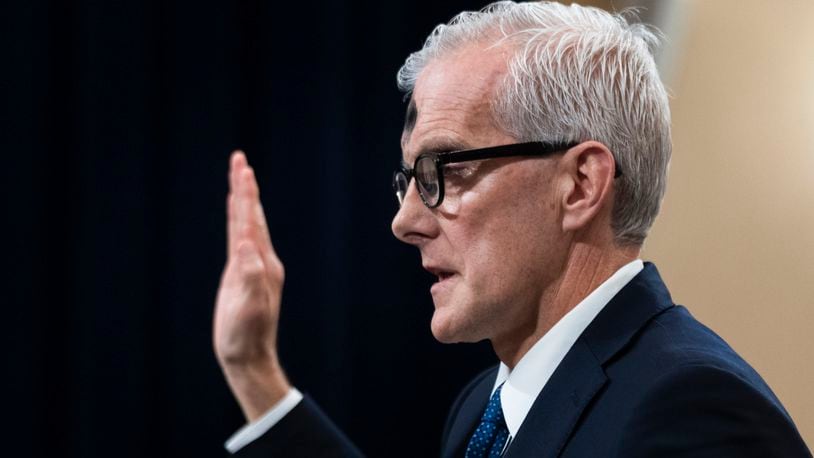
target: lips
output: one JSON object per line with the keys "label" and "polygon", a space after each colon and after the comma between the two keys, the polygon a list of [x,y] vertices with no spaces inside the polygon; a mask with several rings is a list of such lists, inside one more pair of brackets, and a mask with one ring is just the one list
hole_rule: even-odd
{"label": "lips", "polygon": [[423,266],[426,270],[437,277],[437,282],[442,282],[448,279],[456,274],[453,270],[435,266]]}
{"label": "lips", "polygon": [[437,294],[439,294],[443,291],[448,289],[458,276],[457,272],[449,268],[437,265],[424,265],[424,268],[429,272],[436,277],[436,282],[431,286],[430,293],[438,300]]}

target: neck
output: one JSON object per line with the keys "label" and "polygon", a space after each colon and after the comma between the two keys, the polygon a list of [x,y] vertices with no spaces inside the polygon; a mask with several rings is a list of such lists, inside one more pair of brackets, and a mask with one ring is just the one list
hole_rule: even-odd
{"label": "neck", "polygon": [[621,247],[613,246],[609,248],[583,243],[577,243],[572,246],[564,260],[560,275],[542,294],[538,305],[536,320],[531,320],[520,327],[512,329],[505,336],[492,339],[492,345],[499,359],[512,370],[537,341],[578,304],[623,266],[637,258],[640,251],[640,247]]}

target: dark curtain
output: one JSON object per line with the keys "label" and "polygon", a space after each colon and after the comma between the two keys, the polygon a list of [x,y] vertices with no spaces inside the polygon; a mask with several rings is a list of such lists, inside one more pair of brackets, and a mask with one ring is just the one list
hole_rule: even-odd
{"label": "dark curtain", "polygon": [[175,3],[162,1],[33,1],[7,3],[3,9],[3,174],[6,239],[4,287],[5,417],[3,456],[224,456],[223,441],[244,422],[215,361],[210,340],[213,302],[225,256],[224,217],[227,159],[232,148],[244,148],[256,170],[274,242],[287,271],[279,342],[282,358],[294,385],[311,394],[360,447],[372,456],[431,456],[437,454],[443,420],[456,393],[473,374],[496,361],[487,344],[445,346],[434,341],[428,328],[431,315],[430,276],[421,269],[418,251],[397,241],[390,232],[390,221],[397,208],[390,186],[391,174],[400,157],[399,140],[405,106],[395,84],[395,73],[408,53],[419,48],[434,25],[462,10],[483,6],[471,1],[302,2],[240,1]]}

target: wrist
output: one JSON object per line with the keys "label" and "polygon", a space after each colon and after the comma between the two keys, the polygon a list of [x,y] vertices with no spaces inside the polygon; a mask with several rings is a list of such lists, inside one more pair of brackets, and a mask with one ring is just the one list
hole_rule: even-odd
{"label": "wrist", "polygon": [[292,387],[278,362],[274,361],[256,362],[250,364],[224,364],[222,367],[228,383],[240,406],[248,422],[253,422],[282,400]]}

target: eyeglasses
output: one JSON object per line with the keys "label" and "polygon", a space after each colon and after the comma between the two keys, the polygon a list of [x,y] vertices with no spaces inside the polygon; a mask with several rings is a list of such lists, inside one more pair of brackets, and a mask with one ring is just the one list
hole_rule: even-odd
{"label": "eyeglasses", "polygon": [[402,164],[393,174],[393,187],[400,205],[402,205],[409,185],[410,179],[415,177],[420,197],[425,205],[429,208],[436,208],[443,202],[444,192],[443,168],[447,164],[502,157],[523,156],[534,156],[541,157],[546,156],[569,149],[579,143],[564,143],[528,142],[475,149],[435,153],[425,153],[417,157],[411,170]]}

